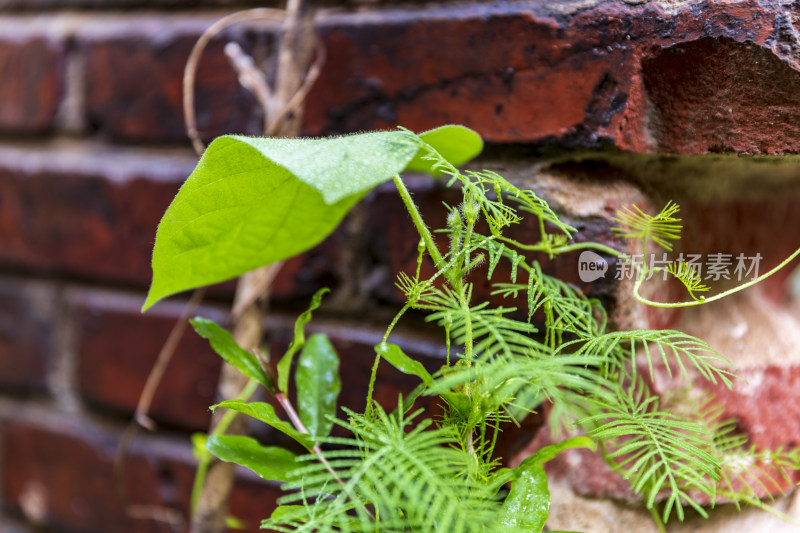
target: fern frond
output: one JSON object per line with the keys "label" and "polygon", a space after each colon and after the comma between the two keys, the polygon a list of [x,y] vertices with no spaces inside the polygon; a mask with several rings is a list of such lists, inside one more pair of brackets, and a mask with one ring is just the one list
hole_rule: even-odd
{"label": "fern frond", "polygon": [[617,212],[613,220],[620,226],[612,230],[627,239],[641,239],[645,242],[648,238],[668,251],[672,250],[672,241],[679,239],[682,227],[680,218],[672,216],[680,210],[678,205],[670,201],[665,206],[657,215],[653,216],[645,213],[637,206],[633,204],[632,209],[627,206]]}
{"label": "fern frond", "polygon": [[606,333],[593,338],[565,343],[560,347],[560,351],[570,352],[577,347],[577,353],[595,355],[604,358],[610,367],[625,366],[636,353],[637,347],[642,347],[642,353],[646,356],[651,377],[655,377],[653,357],[655,351],[671,378],[673,374],[672,365],[676,363],[684,377],[689,377],[686,364],[690,363],[706,379],[712,383],[722,382],[729,389],[732,384],[730,378],[735,376],[735,368],[729,360],[720,354],[704,341],[693,336],[676,330],[635,330]]}
{"label": "fern frond", "polygon": [[404,293],[406,300],[412,304],[424,299],[431,294],[431,284],[429,280],[421,281],[416,281],[402,271],[398,276],[398,280],[395,285]]}
{"label": "fern frond", "polygon": [[697,301],[701,301],[705,298],[695,296],[695,292],[705,292],[711,289],[706,285],[702,284],[702,279],[696,268],[683,261],[670,263],[667,267],[667,271],[683,283],[692,298]]}
{"label": "fern frond", "polygon": [[632,385],[617,387],[614,401],[609,401],[601,396],[590,399],[602,414],[594,414],[579,421],[579,424],[598,424],[588,435],[605,442],[606,456],[613,468],[629,480],[634,492],[644,495],[646,507],[652,508],[660,495],[666,496],[662,518],[667,521],[674,508],[680,521],[684,516],[683,506],[688,505],[705,517],[707,512],[691,497],[691,491],[699,491],[713,498],[715,491],[715,483],[719,478],[720,464],[709,451],[713,435],[705,425],[678,416],[672,412],[659,408],[659,398],[650,395],[642,380],[628,376]]}
{"label": "fern frond", "polygon": [[[282,497],[279,503],[283,504],[315,499],[315,525],[320,528],[323,523],[328,531],[387,532],[415,531],[423,533],[446,531],[464,533],[481,531],[494,520],[499,508],[495,494],[463,475],[469,456],[455,447],[456,442],[449,428],[430,428],[430,420],[424,420],[411,429],[409,425],[413,416],[405,418],[401,408],[390,416],[377,406],[375,420],[347,411],[351,421],[338,423],[355,434],[357,439],[330,438],[325,441],[343,448],[323,453],[328,465],[337,472],[338,482],[325,466],[317,462],[315,456],[305,456],[301,459],[309,462],[308,466],[295,470],[293,485],[303,487],[302,491]],[[462,513],[461,509],[470,509],[470,513]]]}
{"label": "fern frond", "polygon": [[456,365],[439,377],[425,394],[431,395],[442,394],[468,386],[472,395],[481,399],[482,416],[502,410],[515,419],[535,408],[546,400],[558,404],[580,404],[580,397],[588,393],[599,397],[607,395],[608,386],[603,377],[595,370],[602,362],[601,358],[581,355],[564,355],[557,357],[535,353],[526,356],[498,357],[491,360],[474,361],[469,365]]}
{"label": "fern frond", "polygon": [[537,329],[529,323],[512,319],[505,315],[513,312],[516,308],[491,308],[488,301],[472,307],[463,306],[458,298],[448,287],[443,290],[435,289],[423,302],[428,306],[420,308],[434,311],[426,317],[426,321],[436,321],[448,330],[451,338],[456,344],[464,346],[468,337],[472,339],[474,356],[480,358],[491,358],[499,354],[509,357],[513,355],[525,355],[549,350],[531,337]]}
{"label": "fern frond", "polygon": [[737,419],[721,419],[722,406],[711,414],[709,424],[714,433],[713,446],[714,452],[720,458],[721,470],[717,490],[719,496],[734,503],[738,508],[741,502],[751,503],[755,500],[766,499],[773,500],[775,494],[785,495],[787,488],[794,485],[789,473],[800,469],[800,449],[790,449],[760,450],[754,445],[747,445],[747,435],[737,432]]}
{"label": "fern frond", "polygon": [[605,324],[598,323],[594,316],[594,312],[599,306],[596,301],[589,300],[581,291],[556,278],[544,274],[538,262],[533,261],[529,272],[528,295],[528,305],[529,319],[540,308],[544,309],[546,316],[549,316],[548,327],[560,332],[570,332],[584,338],[600,334],[604,329]]}

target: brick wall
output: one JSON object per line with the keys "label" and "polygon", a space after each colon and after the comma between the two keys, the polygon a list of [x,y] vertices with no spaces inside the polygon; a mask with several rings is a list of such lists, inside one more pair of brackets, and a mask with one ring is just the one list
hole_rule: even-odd
{"label": "brick wall", "polygon": [[[0,0],[0,532],[170,531],[169,525],[152,517],[155,508],[165,517],[185,517],[193,470],[188,434],[206,428],[221,364],[200,339],[187,332],[154,399],[151,414],[160,431],[134,439],[118,485],[113,482],[113,458],[155,357],[183,306],[181,298],[157,305],[147,316],[138,313],[150,278],[149,260],[157,222],[196,160],[182,129],[181,76],[189,50],[203,29],[233,9],[265,2],[162,0]],[[401,125],[417,130],[460,122],[479,131],[489,143],[479,164],[534,187],[580,229],[579,237],[621,246],[609,233],[609,214],[628,200],[656,204],[666,197],[684,203],[687,221],[704,230],[685,245],[699,251],[758,250],[773,265],[800,243],[793,230],[798,213],[797,160],[759,157],[800,152],[800,47],[797,4],[774,0],[634,2],[609,1],[410,3],[323,2],[316,23],[328,60],[308,100],[304,134],[322,135]],[[399,303],[393,275],[415,263],[417,238],[391,186],[381,187],[366,198],[327,241],[286,265],[277,280],[267,339],[274,348],[285,344],[294,315],[314,289],[328,285],[334,290],[314,327],[329,334],[343,355],[344,403],[359,409],[374,344]],[[786,276],[745,298],[703,312],[662,315],[616,300],[616,283],[580,284],[572,256],[546,266],[606,302],[626,324],[677,324],[717,343],[746,370],[750,383],[721,397],[758,443],[773,445],[800,443],[800,395],[793,386],[800,374],[795,303],[787,295]],[[275,42],[274,28],[249,26],[232,29],[210,46],[200,66],[196,90],[199,126],[206,140],[225,132],[257,133],[262,118],[250,95],[239,86],[221,51],[225,41],[235,40],[258,59],[266,59]],[[596,508],[582,500],[583,514],[562,511],[583,496],[624,496],[601,467],[575,468],[575,456],[553,466],[561,497],[553,509],[564,529],[605,530],[602,521],[579,522]],[[268,512],[276,488],[242,471],[231,510],[254,530]],[[412,315],[397,339],[435,369],[444,349],[419,318]],[[440,203],[452,194],[425,179],[410,178],[415,197],[432,223],[444,221]],[[214,288],[199,313],[223,321],[234,287],[230,282]],[[414,382],[383,368],[379,399],[388,402]],[[539,418],[504,442],[509,457],[537,434]],[[649,527],[613,504],[601,502],[604,515]],[[125,507],[115,495],[121,486],[131,507]]]}

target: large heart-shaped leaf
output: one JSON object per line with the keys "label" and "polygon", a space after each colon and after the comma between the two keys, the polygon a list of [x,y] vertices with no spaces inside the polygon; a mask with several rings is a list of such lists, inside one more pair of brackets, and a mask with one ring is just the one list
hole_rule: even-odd
{"label": "large heart-shaped leaf", "polygon": [[483,145],[476,133],[459,126],[445,126],[416,137],[405,131],[376,132],[322,139],[285,139],[224,136],[212,142],[164,215],[157,231],[152,263],[153,279],[143,310],[147,309],[160,299],[177,292],[230,279],[260,266],[285,259],[311,248],[332,232],[351,207],[373,187],[390,179],[411,164],[414,170],[437,172],[429,163],[416,155],[421,152],[419,139],[428,142],[452,163],[459,164],[477,155]]}

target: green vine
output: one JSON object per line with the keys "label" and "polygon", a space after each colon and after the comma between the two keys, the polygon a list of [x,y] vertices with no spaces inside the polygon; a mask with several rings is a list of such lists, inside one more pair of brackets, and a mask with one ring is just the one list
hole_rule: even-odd
{"label": "green vine", "polygon": [[[788,473],[800,467],[798,450],[756,451],[710,403],[699,412],[655,395],[649,386],[657,364],[691,384],[692,369],[700,378],[729,387],[738,374],[725,358],[700,339],[675,330],[609,331],[605,309],[573,286],[544,273],[536,252],[552,257],[587,249],[625,260],[629,256],[602,244],[573,242],[575,231],[532,191],[520,189],[492,171],[459,171],[458,166],[480,152],[480,138],[465,128],[447,127],[418,135],[407,130],[314,140],[256,140],[233,137],[215,141],[168,211],[159,230],[154,257],[155,278],[147,306],[166,294],[298,253],[298,241],[310,247],[324,237],[352,204],[374,185],[392,179],[420,237],[415,273],[398,273],[397,285],[407,299],[377,346],[363,412],[345,410],[347,419],[336,419],[340,360],[323,334],[306,338],[303,329],[320,303],[320,293],[296,323],[294,340],[277,366],[277,381],[263,361],[203,322],[195,324],[222,356],[264,386],[282,407],[290,422],[283,421],[269,404],[248,401],[250,385],[238,401],[220,405],[247,414],[289,435],[305,453],[261,445],[245,437],[225,437],[223,423],[205,445],[218,458],[246,465],[264,477],[283,482],[285,494],[262,527],[273,531],[366,532],[446,532],[543,531],[551,501],[543,464],[568,447],[599,448],[611,468],[629,481],[662,532],[670,518],[684,519],[686,506],[707,517],[704,501],[726,500],[767,508],[757,495],[780,492]],[[674,262],[662,267],[635,265],[634,299],[645,304],[662,307],[685,307],[717,300],[765,279],[798,255],[800,249],[776,268],[741,286],[710,297],[697,272],[684,262]],[[541,449],[514,469],[504,467],[496,445],[504,423],[518,423],[545,402],[552,404],[550,423],[555,427],[571,426],[584,434]],[[428,369],[390,341],[393,328],[410,312],[423,313],[442,328],[448,357],[441,369]],[[638,242],[644,259],[652,242],[669,252],[682,231],[676,203],[669,203],[654,217],[633,206],[617,213],[617,233]],[[461,202],[447,207],[447,226],[430,231],[399,174],[404,169],[429,172],[461,190]],[[419,385],[391,409],[374,402],[377,371],[381,362],[420,379]],[[655,272],[666,272],[682,282],[693,300],[675,303],[652,302],[639,294],[643,282]],[[474,281],[491,278],[500,261],[509,265],[509,278],[493,282],[492,296],[507,300],[506,307],[475,298]],[[523,243],[503,234],[517,223],[539,228],[539,242]],[[189,279],[182,278],[168,259],[188,255],[198,260]],[[413,406],[423,396],[437,396],[443,412],[438,418]],[[259,210],[255,226],[228,214],[245,207]],[[292,362],[299,351],[295,373],[296,405],[288,401]],[[420,275],[426,255],[436,268],[430,278]],[[287,212],[282,194],[290,189],[298,199]],[[345,429],[349,437],[330,437],[332,423]],[[272,209],[283,213],[279,219],[259,219]],[[260,244],[257,250],[239,246],[241,241]],[[228,191],[223,198],[214,189],[219,186]],[[232,198],[243,205],[221,203]],[[237,241],[228,240],[234,226]]]}

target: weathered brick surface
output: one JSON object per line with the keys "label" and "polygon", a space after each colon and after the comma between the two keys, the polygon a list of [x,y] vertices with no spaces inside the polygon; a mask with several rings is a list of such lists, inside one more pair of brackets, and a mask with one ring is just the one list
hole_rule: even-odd
{"label": "weathered brick surface", "polygon": [[[4,476],[0,484],[3,505],[11,512],[55,529],[90,533],[114,531],[137,532],[165,532],[174,531],[169,524],[152,519],[154,508],[173,512],[185,522],[194,469],[188,442],[172,442],[146,437],[135,440],[124,463],[122,485],[129,508],[119,501],[114,483],[114,459],[119,441],[119,437],[86,423],[66,419],[54,424],[51,417],[43,417],[41,423],[19,418],[4,421],[0,435]],[[270,514],[279,489],[248,474],[237,484],[231,504],[232,512],[247,524],[247,531],[258,531],[259,520]]]}
{"label": "weathered brick surface", "polygon": [[796,152],[800,130],[797,125],[799,116],[795,103],[800,91],[800,77],[795,67],[769,49],[750,42],[738,42],[734,39],[708,37],[665,49],[643,63],[642,69],[644,84],[654,108],[653,124],[659,130],[658,151],[684,153],[727,152],[776,153]]}
{"label": "weathered brick surface", "polygon": [[[106,35],[86,39],[82,44],[86,65],[86,101],[88,120],[91,126],[113,139],[140,142],[187,142],[182,103],[182,83],[184,67],[201,30],[186,33],[177,23],[169,24],[151,18],[130,21],[120,35]],[[225,41],[218,39],[207,48],[198,66],[195,89],[198,130],[206,140],[224,133],[260,133],[261,116],[254,106],[252,95],[238,85],[237,79],[222,50]]]}
{"label": "weathered brick surface", "polygon": [[54,121],[64,90],[64,66],[65,56],[63,48],[58,42],[43,37],[16,37],[7,35],[0,39],[0,110],[0,132],[11,133],[37,133],[52,130]]}
{"label": "weathered brick surface", "polygon": [[[470,125],[491,141],[586,147],[609,145],[637,151],[786,153],[798,150],[791,124],[797,122],[792,102],[798,97],[797,61],[800,47],[791,10],[779,1],[748,1],[732,3],[715,1],[669,7],[655,1],[638,5],[603,1],[582,10],[558,10],[546,4],[530,6],[482,3],[414,10],[397,8],[319,16],[318,28],[327,50],[327,63],[308,101],[304,131],[313,135],[402,125],[421,130],[449,122]],[[85,110],[89,124],[111,139],[140,142],[185,142],[180,89],[184,61],[204,24],[178,24],[175,19],[143,17],[115,32],[79,31],[76,53],[84,59]],[[13,95],[0,110],[0,125],[16,131],[41,131],[49,129],[63,92],[63,52],[57,42],[34,36],[22,43],[8,41],[0,49],[0,64],[9,72],[3,87]],[[208,137],[227,132],[258,132],[261,118],[248,93],[240,88],[221,51],[223,39],[211,45],[200,65],[196,90],[200,130]],[[255,41],[271,41],[270,33],[261,31]],[[241,41],[254,41],[239,34],[233,37]]]}
{"label": "weathered brick surface", "polygon": [[[192,171],[196,159],[182,151],[176,153],[142,152],[76,145],[77,154],[71,154],[69,148],[55,147],[52,151],[0,147],[0,267],[25,269],[43,274],[57,274],[148,287],[152,276],[150,262],[157,225],[181,184]],[[289,260],[276,279],[273,295],[282,300],[306,297],[322,286],[334,287],[340,282],[341,274],[336,259],[343,242],[343,235],[338,232],[305,255]],[[215,294],[228,295],[232,293],[232,283],[213,288]]]}
{"label": "weathered brick surface", "polygon": [[[144,315],[140,313],[142,299],[137,296],[116,294],[96,291],[74,290],[68,293],[70,313],[76,330],[75,349],[77,356],[77,389],[90,406],[105,412],[117,413],[129,417],[135,410],[146,381],[159,352],[181,312],[182,305],[176,302]],[[200,337],[188,326],[153,399],[150,415],[157,422],[198,431],[206,428],[210,419],[208,407],[214,403],[221,360],[210,348],[207,341]],[[197,310],[196,315],[206,316],[221,322],[224,318],[220,312],[206,308]]]}
{"label": "weathered brick surface", "polygon": [[0,278],[0,358],[0,389],[8,391],[25,392],[42,392],[46,384],[46,372],[54,352],[57,348],[53,320],[57,304],[54,290],[47,285],[24,281],[18,278]]}
{"label": "weathered brick surface", "polygon": [[191,167],[182,164],[191,160],[153,157],[120,152],[85,152],[83,158],[70,156],[66,150],[46,151],[2,148],[0,152],[0,242],[0,263],[17,268],[27,268],[44,273],[65,273],[77,276],[144,284],[149,282],[152,245],[158,221]]}
{"label": "weathered brick surface", "polygon": [[447,123],[461,123],[474,128],[490,141],[552,143],[587,147],[608,144],[637,151],[671,151],[697,153],[713,150],[776,153],[798,150],[796,136],[791,134],[796,110],[790,103],[798,98],[797,37],[791,12],[780,2],[708,2],[669,7],[656,2],[639,5],[607,1],[569,15],[546,3],[521,7],[489,4],[431,8],[422,12],[385,12],[359,22],[333,17],[320,28],[329,53],[328,63],[309,101],[305,127],[309,133],[350,131],[401,125],[421,130]]}

